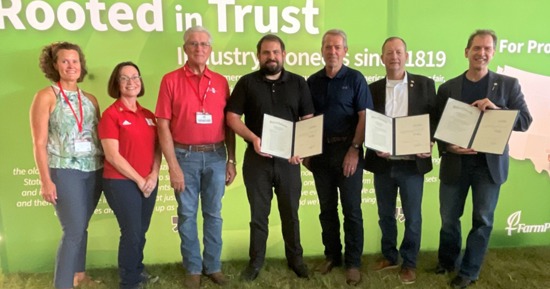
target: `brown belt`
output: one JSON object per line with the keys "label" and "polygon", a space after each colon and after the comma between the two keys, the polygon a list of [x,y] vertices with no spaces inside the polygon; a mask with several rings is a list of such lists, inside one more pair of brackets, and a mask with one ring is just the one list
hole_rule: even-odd
{"label": "brown belt", "polygon": [[186,150],[194,152],[209,152],[214,151],[224,146],[224,141],[212,144],[191,145],[176,143],[174,143],[174,147],[177,148]]}
{"label": "brown belt", "polygon": [[325,139],[325,143],[329,144],[333,143],[344,142],[350,140],[351,138],[347,136],[337,136],[333,137],[326,137]]}

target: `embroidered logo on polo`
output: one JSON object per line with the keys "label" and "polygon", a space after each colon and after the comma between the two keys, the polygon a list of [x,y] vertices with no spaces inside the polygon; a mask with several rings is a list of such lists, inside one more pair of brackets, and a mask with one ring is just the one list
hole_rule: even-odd
{"label": "embroidered logo on polo", "polygon": [[549,222],[542,224],[529,225],[521,222],[521,217],[522,211],[518,211],[513,213],[508,217],[507,222],[508,226],[504,228],[507,232],[507,236],[511,236],[513,231],[516,234],[522,234],[529,233],[533,234],[538,233],[543,233],[550,232],[550,224]]}

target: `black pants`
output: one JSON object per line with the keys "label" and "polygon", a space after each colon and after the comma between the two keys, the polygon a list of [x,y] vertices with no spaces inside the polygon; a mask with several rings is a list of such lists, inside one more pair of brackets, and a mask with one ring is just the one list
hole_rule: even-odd
{"label": "black pants", "polygon": [[279,158],[268,158],[258,155],[252,147],[248,147],[245,153],[243,165],[243,176],[251,211],[250,234],[250,245],[249,249],[250,265],[257,268],[261,267],[264,263],[266,250],[266,243],[268,236],[268,219],[274,191],[277,198],[278,207],[280,214],[283,238],[285,242],[285,253],[289,267],[303,264],[303,251],[300,240],[300,235],[298,211],[301,188],[300,165],[289,164],[288,160]]}
{"label": "black pants", "polygon": [[314,178],[321,209],[319,217],[322,229],[322,240],[325,247],[325,257],[339,264],[342,260],[342,243],[340,233],[340,216],[338,208],[340,202],[344,218],[343,222],[345,251],[344,264],[346,268],[359,268],[361,264],[361,259],[364,243],[364,234],[361,201],[362,182],[364,162],[362,149],[359,153],[360,157],[356,171],[351,177],[345,177],[343,173],[342,164],[346,154],[350,147],[351,142],[340,142],[329,144],[325,143],[323,154],[313,157],[310,164]]}

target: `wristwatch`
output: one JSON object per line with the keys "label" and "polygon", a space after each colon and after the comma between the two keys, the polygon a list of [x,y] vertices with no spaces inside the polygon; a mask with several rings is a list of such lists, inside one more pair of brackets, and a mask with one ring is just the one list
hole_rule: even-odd
{"label": "wristwatch", "polygon": [[229,159],[227,162],[236,166],[237,164],[237,162],[235,160]]}
{"label": "wristwatch", "polygon": [[355,149],[359,150],[361,146],[360,144],[352,143],[351,147],[353,147]]}

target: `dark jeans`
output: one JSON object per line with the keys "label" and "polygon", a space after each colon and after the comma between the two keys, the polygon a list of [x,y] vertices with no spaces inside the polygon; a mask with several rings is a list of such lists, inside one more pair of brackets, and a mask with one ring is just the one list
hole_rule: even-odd
{"label": "dark jeans", "polygon": [[[488,245],[491,232],[493,227],[494,213],[497,203],[501,184],[495,184],[492,180],[485,159],[473,156],[466,157],[462,156],[461,178],[456,183],[448,184],[441,182],[440,187],[440,210],[442,225],[440,232],[440,242],[438,254],[439,263],[446,268],[460,268],[458,275],[473,280],[477,280]],[[466,199],[471,186],[473,208],[472,217],[472,227],[469,232],[466,243],[466,248],[461,262],[460,255],[462,240],[460,217],[462,217]]]}
{"label": "dark jeans", "polygon": [[382,252],[385,258],[394,264],[398,264],[397,235],[397,227],[395,214],[397,194],[399,193],[405,219],[405,229],[404,236],[399,251],[403,261],[402,267],[407,268],[416,268],[416,263],[418,252],[420,248],[422,220],[421,207],[423,191],[423,183],[424,175],[417,172],[415,161],[391,161],[391,169],[386,173],[378,173],[374,174],[374,184],[377,201],[379,220],[379,224],[382,234],[381,244]]}
{"label": "dark jeans", "polygon": [[259,269],[265,261],[266,245],[268,234],[268,218],[270,213],[273,191],[277,197],[277,201],[281,222],[283,238],[285,242],[285,254],[289,266],[293,267],[303,264],[303,250],[301,244],[298,212],[301,189],[300,165],[290,165],[286,159],[262,157],[255,152],[251,146],[245,151],[243,166],[243,176],[251,211],[249,256],[250,260],[249,265]]}
{"label": "dark jeans", "polygon": [[146,241],[145,235],[149,227],[157,195],[158,185],[147,199],[145,198],[134,181],[122,179],[103,179],[104,185],[104,193],[108,203],[115,215],[119,225],[121,234],[119,243],[118,260],[120,283],[120,289],[133,288],[142,281],[141,274],[144,270],[143,257],[143,252]]}
{"label": "dark jeans", "polygon": [[361,266],[361,258],[363,250],[364,236],[361,202],[362,181],[364,160],[362,151],[359,152],[360,158],[355,174],[349,177],[343,175],[342,163],[350,145],[349,141],[340,143],[324,144],[324,153],[311,159],[310,166],[314,177],[317,193],[319,198],[321,211],[319,217],[322,229],[322,240],[325,247],[325,256],[337,264],[342,262],[342,247],[340,233],[340,223],[338,211],[338,198],[340,197],[344,218],[345,248],[345,254],[344,263],[347,268],[357,268]]}

